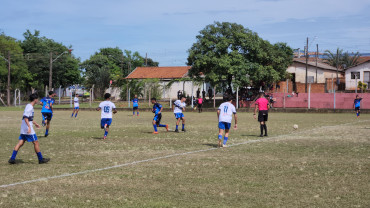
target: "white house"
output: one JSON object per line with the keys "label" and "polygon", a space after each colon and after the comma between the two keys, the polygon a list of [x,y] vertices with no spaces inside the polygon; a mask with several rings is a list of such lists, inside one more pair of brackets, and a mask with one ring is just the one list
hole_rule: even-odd
{"label": "white house", "polygon": [[367,84],[369,90],[370,80],[370,59],[360,64],[359,64],[346,69],[345,72],[345,76],[346,90],[355,90],[358,85],[359,80],[360,81]]}
{"label": "white house", "polygon": [[[206,90],[206,84],[193,83],[192,81],[179,81],[173,82],[174,80],[178,80],[182,78],[188,78],[188,72],[191,66],[176,66],[174,67],[138,67],[127,76],[126,79],[159,79],[159,85],[162,86],[162,92],[163,90],[162,98],[168,99],[169,98],[175,99],[177,96],[177,92],[179,91],[183,92],[184,90],[187,95],[192,96],[190,95],[196,96],[196,92],[199,87],[200,91]],[[173,83],[170,87],[165,87],[172,81]]]}

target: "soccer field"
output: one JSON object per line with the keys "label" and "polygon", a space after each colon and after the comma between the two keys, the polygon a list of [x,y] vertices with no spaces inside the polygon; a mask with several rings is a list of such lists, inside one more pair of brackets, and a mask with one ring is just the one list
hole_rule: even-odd
{"label": "soccer field", "polygon": [[[52,158],[50,163],[39,165],[31,143],[26,143],[17,154],[17,164],[11,166],[7,162],[18,139],[22,115],[22,111],[0,111],[1,150],[0,181],[0,207],[370,207],[370,115],[363,114],[359,120],[354,114],[324,114],[270,113],[268,125],[269,137],[259,138],[259,123],[253,119],[252,113],[238,113],[238,130],[231,130],[228,142],[229,147],[217,149],[218,124],[216,113],[184,113],[187,120],[186,133],[166,132],[164,128],[159,128],[159,135],[152,135],[153,129],[151,122],[154,114],[148,112],[141,112],[139,117],[133,117],[131,112],[118,112],[114,117],[107,140],[101,140],[104,132],[100,128],[100,112],[81,111],[76,119],[70,117],[71,111],[55,111],[48,138],[43,137],[44,129],[35,129],[40,141],[40,147],[44,157]],[[175,124],[174,114],[165,111],[162,118],[162,124],[168,124],[173,131]],[[41,124],[41,113],[35,109],[35,121]],[[298,130],[293,129],[294,124],[300,125]]]}

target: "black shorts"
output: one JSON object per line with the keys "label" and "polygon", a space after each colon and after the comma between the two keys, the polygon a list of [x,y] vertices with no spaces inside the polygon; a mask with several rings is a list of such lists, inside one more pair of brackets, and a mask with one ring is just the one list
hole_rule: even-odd
{"label": "black shorts", "polygon": [[202,108],[202,104],[198,104],[198,108]]}
{"label": "black shorts", "polygon": [[355,107],[355,111],[359,111],[360,109],[360,107]]}
{"label": "black shorts", "polygon": [[44,117],[44,121],[45,120],[51,121],[53,116],[53,114],[51,113],[42,113],[42,116]]}
{"label": "black shorts", "polygon": [[138,107],[133,107],[133,110],[138,110]]}
{"label": "black shorts", "polygon": [[162,115],[160,114],[156,115],[155,115],[153,119],[156,123],[156,125],[159,125],[162,117]]}
{"label": "black shorts", "polygon": [[258,117],[258,121],[261,122],[268,121],[268,110],[261,110],[260,112],[259,110]]}

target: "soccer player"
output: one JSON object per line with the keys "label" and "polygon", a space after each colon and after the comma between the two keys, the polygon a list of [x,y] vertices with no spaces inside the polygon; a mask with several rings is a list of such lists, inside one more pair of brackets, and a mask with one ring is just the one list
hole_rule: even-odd
{"label": "soccer player", "polygon": [[30,103],[26,105],[23,115],[21,126],[20,134],[18,143],[14,148],[12,155],[8,162],[11,164],[15,164],[16,163],[15,159],[18,152],[25,142],[25,141],[33,143],[35,152],[37,155],[40,164],[46,163],[51,159],[47,158],[43,158],[43,157],[40,150],[38,139],[33,128],[33,123],[37,128],[41,128],[40,127],[37,123],[33,121],[34,115],[34,106],[37,102],[39,97],[35,94],[31,94],[29,98],[30,98]]}
{"label": "soccer player", "polygon": [[136,94],[133,100],[132,99],[133,105],[133,116],[135,116],[135,109],[137,112],[137,116],[139,116],[139,108],[138,110],[139,105],[137,96]]}
{"label": "soccer player", "polygon": [[[47,137],[49,132],[50,124],[51,121],[53,116],[53,106],[52,106],[55,102],[54,98],[53,100],[54,95],[55,95],[53,91],[49,91],[48,96],[41,99],[39,104],[43,106],[41,111],[42,115],[42,124],[44,127],[46,123],[46,125],[45,137]],[[46,122],[45,121],[46,119]]]}
{"label": "soccer player", "polygon": [[158,127],[165,127],[168,132],[168,125],[166,125],[160,124],[161,118],[162,118],[162,114],[161,113],[163,109],[162,105],[157,102],[156,99],[157,98],[151,98],[151,102],[153,105],[153,107],[152,112],[156,114],[155,115],[152,122],[154,129],[153,135],[154,134],[158,134],[157,126]]}
{"label": "soccer player", "polygon": [[176,127],[175,132],[179,132],[178,127],[181,119],[182,121],[182,131],[186,132],[185,127],[185,118],[183,112],[184,110],[185,112],[185,107],[186,105],[185,100],[186,102],[186,97],[182,96],[180,100],[176,100],[174,103],[174,113],[176,120]]}
{"label": "soccer player", "polygon": [[73,112],[71,116],[72,119],[74,114],[76,111],[75,117],[76,119],[79,109],[79,97],[78,99],[79,96],[76,92],[74,100],[74,108]]}
{"label": "soccer player", "polygon": [[[267,132],[267,128],[266,123],[268,119],[269,102],[265,97],[263,92],[260,92],[259,94],[259,98],[256,100],[255,105],[254,115],[254,119],[256,119],[257,108],[259,111],[258,116],[258,120],[260,123],[260,133],[261,131],[260,137],[267,136],[268,136]],[[265,134],[263,134],[263,131],[265,131]]]}
{"label": "soccer player", "polygon": [[198,105],[198,112],[201,113],[202,111],[203,98],[201,97],[199,97],[197,101]]}
{"label": "soccer player", "polygon": [[96,110],[98,111],[102,110],[101,113],[101,129],[104,129],[105,133],[104,134],[103,140],[105,140],[106,139],[108,134],[109,128],[112,122],[112,111],[114,114],[117,113],[117,112],[115,104],[110,101],[111,94],[107,93],[104,96],[105,101],[101,102]]}
{"label": "soccer player", "polygon": [[[235,107],[232,103],[232,96],[229,96],[225,98],[226,102],[222,103],[219,107],[217,111],[217,114],[219,122],[218,127],[219,127],[218,142],[218,147],[227,147],[226,143],[228,139],[229,135],[229,130],[231,126],[232,118],[232,114],[234,114],[235,124],[234,128],[236,131],[237,127],[237,116]],[[224,131],[225,131],[224,139],[222,144],[222,139]]]}
{"label": "soccer player", "polygon": [[357,118],[360,116],[360,107],[362,98],[359,97],[359,95],[356,95],[356,99],[354,99],[354,102],[353,107],[354,107],[356,112]]}

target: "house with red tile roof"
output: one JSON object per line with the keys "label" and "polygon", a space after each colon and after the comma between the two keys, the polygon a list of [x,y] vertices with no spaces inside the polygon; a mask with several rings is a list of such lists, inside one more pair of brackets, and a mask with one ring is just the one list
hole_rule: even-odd
{"label": "house with red tile roof", "polygon": [[[192,66],[174,66],[170,67],[137,67],[125,78],[130,80],[135,79],[143,80],[144,79],[158,79],[160,83],[158,83],[161,87],[163,92],[162,94],[162,98],[170,98],[174,99],[178,97],[177,96],[178,91],[184,92],[185,90],[186,95],[192,96],[190,95],[196,96],[196,92],[199,88],[202,92],[203,88],[202,84],[197,84],[192,81],[188,80],[184,80],[184,78],[188,78],[188,73],[191,67]],[[171,82],[172,83],[169,87],[168,84]]]}

